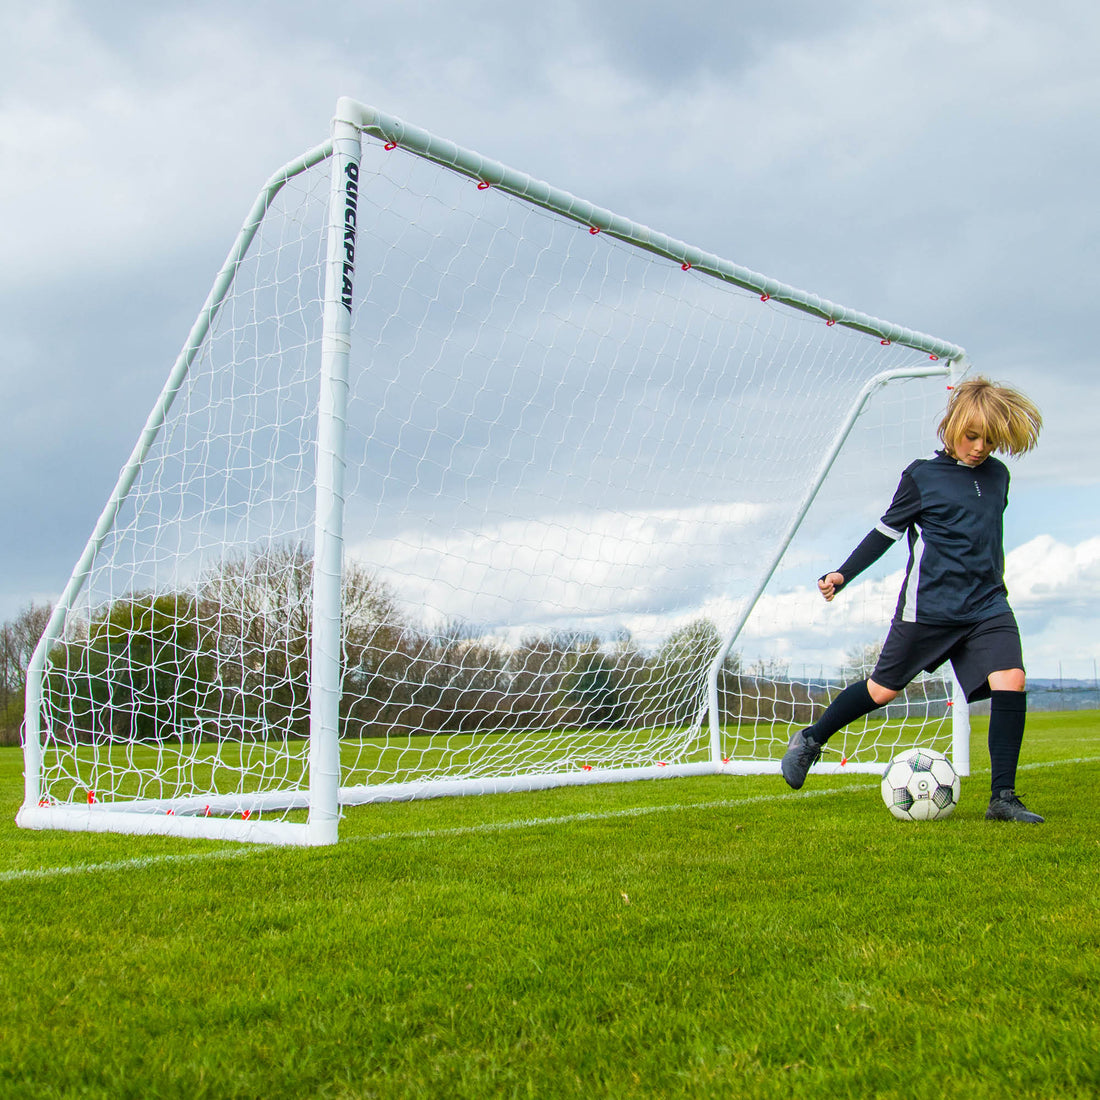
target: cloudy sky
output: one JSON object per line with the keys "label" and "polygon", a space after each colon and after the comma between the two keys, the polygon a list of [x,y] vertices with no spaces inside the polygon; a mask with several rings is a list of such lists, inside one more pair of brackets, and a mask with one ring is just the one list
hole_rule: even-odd
{"label": "cloudy sky", "polygon": [[[1031,674],[1091,677],[1100,651],[1100,467],[1096,447],[1097,170],[1100,166],[1100,8],[1085,0],[1054,0],[1039,6],[1007,0],[838,0],[834,4],[590,0],[532,7],[500,3],[161,3],[0,2],[0,198],[5,214],[0,251],[0,464],[0,620],[60,592],[258,187],[276,167],[324,139],[337,97],[352,96],[694,245],[827,298],[963,345],[977,370],[1020,386],[1040,404],[1047,422],[1039,451],[1013,463],[1013,495],[1006,527],[1011,592],[1026,636]],[[808,580],[846,554],[849,546],[829,543],[807,567]],[[801,599],[794,579],[783,602],[796,631]]]}

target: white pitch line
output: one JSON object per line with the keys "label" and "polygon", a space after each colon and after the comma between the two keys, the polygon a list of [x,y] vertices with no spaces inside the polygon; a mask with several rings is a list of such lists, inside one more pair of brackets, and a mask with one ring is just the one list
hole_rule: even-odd
{"label": "white pitch line", "polygon": [[42,880],[64,876],[124,870],[139,870],[166,864],[183,864],[214,859],[231,859],[253,854],[248,848],[228,848],[217,850],[182,854],[139,857],[123,860],[91,864],[75,865],[61,867],[0,872],[0,884],[11,882]]}
{"label": "white pitch line", "polygon": [[1034,762],[1018,766],[1018,771],[1022,771],[1061,766],[1081,764],[1088,764],[1100,762],[1100,757],[1087,757],[1064,760]]}
{"label": "white pitch line", "polygon": [[[762,795],[739,799],[727,799],[693,803],[674,803],[595,812],[585,812],[554,817],[536,818],[405,832],[389,832],[345,839],[341,843],[375,843],[384,841],[433,839],[607,820],[644,816],[660,813],[731,808],[798,799],[806,799],[857,792],[864,793],[878,789],[872,783],[836,788]],[[215,860],[241,858],[271,851],[273,847],[264,845],[242,846],[203,852],[142,857],[109,862],[40,869],[0,872],[0,883],[40,881],[59,877],[195,863]],[[1037,762],[1020,765],[1018,771],[1100,762],[1100,756],[1065,760]]]}
{"label": "white pitch line", "polygon": [[511,821],[480,823],[475,825],[407,832],[394,832],[347,838],[344,843],[358,843],[407,839],[430,839],[500,832],[522,829],[645,816],[658,813],[729,808],[764,803],[864,791],[874,789],[869,785],[754,796],[741,799],[728,799],[694,803],[674,803],[595,812],[584,812],[554,817],[523,819]]}
{"label": "white pitch line", "polygon": [[[871,787],[853,786],[806,792],[755,796],[747,798],[695,803],[678,803],[548,817],[479,824],[442,829],[382,833],[343,839],[342,844],[441,838],[604,820],[686,810],[724,808],[802,798],[807,798],[872,789]],[[240,858],[281,849],[268,845],[243,845],[202,852],[141,857],[117,861],[50,868],[0,872],[0,884],[46,880],[58,877],[195,863],[213,860]]]}

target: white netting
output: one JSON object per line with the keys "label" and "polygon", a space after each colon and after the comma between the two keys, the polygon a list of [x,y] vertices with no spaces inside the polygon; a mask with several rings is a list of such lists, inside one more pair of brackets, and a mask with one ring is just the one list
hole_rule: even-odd
{"label": "white netting", "polygon": [[[710,758],[706,671],[756,583],[861,386],[882,370],[928,364],[928,355],[807,315],[577,224],[406,152],[365,137],[359,177],[358,241],[347,426],[342,783],[348,788],[436,778],[502,777],[702,761]],[[152,799],[194,812],[238,810],[256,792],[297,792],[307,786],[314,458],[327,194],[326,164],[297,175],[278,196],[105,544],[49,662],[44,697],[44,798],[53,802]],[[806,594],[818,574],[837,564],[883,510],[903,465],[930,448],[943,382],[910,382],[875,398],[787,561],[794,564],[756,609],[719,676],[722,754],[775,759],[790,734],[837,684],[846,651],[880,641],[892,607],[872,581],[843,594],[845,610],[828,624]],[[885,737],[932,742],[945,709],[939,700],[927,708],[935,728]],[[845,751],[873,758],[872,724]],[[872,621],[857,625],[853,610],[864,603]]]}
{"label": "white netting", "polygon": [[250,805],[256,793],[306,787],[308,712],[309,545],[313,531],[316,406],[328,184],[327,164],[292,178],[269,210],[222,309],[139,472],[48,661],[43,697],[43,801],[52,803],[193,799],[198,813]]}

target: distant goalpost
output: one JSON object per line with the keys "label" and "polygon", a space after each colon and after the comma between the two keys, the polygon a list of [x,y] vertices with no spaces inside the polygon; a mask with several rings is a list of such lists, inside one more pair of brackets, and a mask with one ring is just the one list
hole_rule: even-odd
{"label": "distant goalpost", "polygon": [[[813,628],[869,643],[884,632],[897,586],[882,578],[846,590],[844,618],[811,625],[801,589],[874,523],[905,463],[932,448],[927,429],[966,362],[962,348],[812,296],[652,230],[349,99],[339,100],[331,139],[277,171],[259,194],[55,609],[28,671],[22,826],[309,844],[335,843],[343,806],[375,801],[713,773],[773,773],[792,730],[813,721],[844,671],[801,645]],[[968,774],[967,707],[950,683],[932,677],[852,731],[820,771],[879,771],[902,746],[937,744]],[[805,532],[829,534],[831,551],[798,549]],[[856,512],[839,535],[835,516]]]}

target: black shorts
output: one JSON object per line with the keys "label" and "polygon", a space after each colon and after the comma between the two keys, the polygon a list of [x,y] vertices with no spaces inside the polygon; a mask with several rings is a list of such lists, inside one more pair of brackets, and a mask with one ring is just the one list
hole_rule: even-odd
{"label": "black shorts", "polygon": [[892,691],[900,691],[922,671],[933,672],[946,661],[950,661],[968,702],[990,697],[988,677],[993,672],[1024,667],[1019,631],[1014,615],[1010,612],[976,623],[944,626],[907,622],[893,622],[871,678],[876,683]]}

